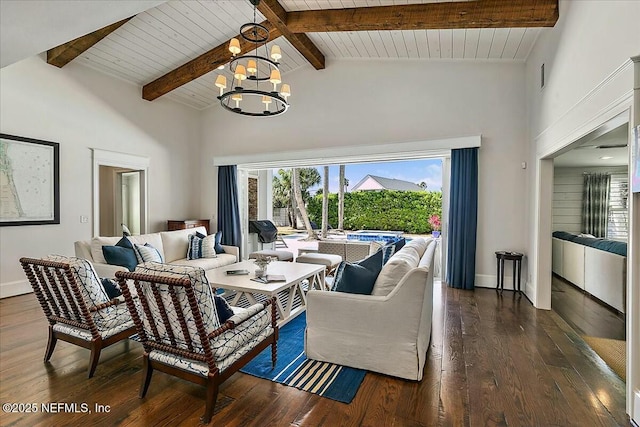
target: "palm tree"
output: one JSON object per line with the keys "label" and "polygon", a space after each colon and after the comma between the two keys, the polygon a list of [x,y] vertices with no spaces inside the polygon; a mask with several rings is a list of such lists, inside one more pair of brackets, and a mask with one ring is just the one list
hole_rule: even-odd
{"label": "palm tree", "polygon": [[294,167],[293,172],[293,188],[298,211],[304,223],[306,230],[308,234],[308,239],[317,239],[317,235],[311,226],[309,218],[306,209],[305,202],[303,199],[301,187],[300,169]]}
{"label": "palm tree", "polygon": [[342,231],[344,228],[344,201],[345,179],[345,164],[340,164],[339,167],[339,180],[338,203],[338,229]]}
{"label": "palm tree", "polygon": [[328,223],[328,206],[329,184],[329,167],[324,165],[323,172],[323,188],[322,197],[323,201],[322,206],[322,216],[321,235],[322,239],[327,237]]}
{"label": "palm tree", "polygon": [[[295,198],[293,188],[292,169],[279,169],[278,174],[273,176],[273,206],[277,208],[286,208],[287,215],[292,226],[296,227]],[[300,176],[300,187],[303,201],[306,203],[310,197],[309,188],[320,183],[321,179],[320,175],[316,168],[299,168]]]}

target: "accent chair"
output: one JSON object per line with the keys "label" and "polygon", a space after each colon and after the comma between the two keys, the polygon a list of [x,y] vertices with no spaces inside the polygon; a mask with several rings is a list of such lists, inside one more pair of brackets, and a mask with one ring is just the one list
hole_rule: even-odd
{"label": "accent chair", "polygon": [[21,258],[20,262],[49,323],[49,336],[44,358],[45,363],[50,360],[58,339],[86,348],[91,350],[88,378],[93,376],[98,363],[100,354],[102,349],[127,338],[136,332],[128,310],[121,299],[109,299],[90,262],[80,258],[52,255],[43,259]]}
{"label": "accent chair", "polygon": [[[276,364],[278,328],[276,321],[275,298],[246,308],[230,307],[224,302],[220,305],[221,296],[215,296],[202,268],[153,263],[145,263],[138,266],[135,272],[117,272],[116,276],[137,330],[140,341],[144,347],[142,381],[139,397],[145,398],[154,369],[207,387],[206,404],[202,422],[209,423],[212,416],[220,384],[243,366],[264,349],[271,345],[272,364]],[[228,319],[221,321],[220,314],[226,311],[233,311]]]}

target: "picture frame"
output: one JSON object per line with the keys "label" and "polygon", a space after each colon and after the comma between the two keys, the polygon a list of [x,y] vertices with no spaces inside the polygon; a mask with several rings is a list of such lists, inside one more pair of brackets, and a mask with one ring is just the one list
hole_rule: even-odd
{"label": "picture frame", "polygon": [[59,143],[0,133],[0,226],[44,225],[51,224],[60,224],[59,154]]}

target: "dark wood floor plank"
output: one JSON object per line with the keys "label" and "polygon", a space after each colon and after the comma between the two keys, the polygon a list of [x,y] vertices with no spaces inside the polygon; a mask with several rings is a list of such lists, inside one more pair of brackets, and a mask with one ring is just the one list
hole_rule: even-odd
{"label": "dark wood floor plank", "polygon": [[[624,385],[586,345],[577,332],[554,312],[537,310],[524,298],[505,291],[501,296],[492,289],[457,290],[438,285],[435,289],[431,339],[422,382],[408,381],[369,372],[352,403],[348,405],[237,372],[221,386],[219,398],[211,426],[427,426],[626,425]],[[191,426],[197,425],[204,410],[205,389],[159,372],[154,373],[147,397],[139,400],[142,348],[138,343],[117,344],[104,350],[94,378],[86,379],[89,351],[60,341],[49,364],[42,361],[47,338],[47,324],[34,296],[26,295],[0,300],[0,398],[1,402],[34,403],[60,402],[110,405],[109,413],[1,413],[1,425]],[[576,321],[592,315],[591,310],[574,309],[579,311]],[[567,302],[577,307],[583,303]]]}

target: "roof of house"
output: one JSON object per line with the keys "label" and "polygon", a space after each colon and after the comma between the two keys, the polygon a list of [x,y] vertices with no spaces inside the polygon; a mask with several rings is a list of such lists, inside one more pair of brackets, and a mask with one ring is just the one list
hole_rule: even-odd
{"label": "roof of house", "polygon": [[354,186],[351,191],[357,191],[362,184],[369,178],[374,180],[384,189],[390,190],[409,191],[423,191],[423,188],[416,184],[408,181],[377,176],[368,174],[355,185]]}

